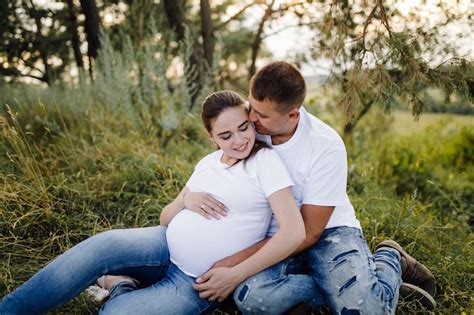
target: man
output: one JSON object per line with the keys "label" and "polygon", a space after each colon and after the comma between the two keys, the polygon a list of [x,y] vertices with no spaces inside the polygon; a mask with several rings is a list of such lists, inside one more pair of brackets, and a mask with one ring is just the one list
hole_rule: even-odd
{"label": "man", "polygon": [[[389,240],[380,243],[374,255],[370,253],[354,211],[346,192],[347,172],[347,158],[343,141],[333,129],[306,111],[302,106],[306,93],[305,82],[300,72],[287,62],[273,62],[263,68],[251,79],[249,92],[250,118],[261,138],[277,151],[287,168],[294,182],[293,195],[304,219],[307,237],[292,257],[248,279],[239,285],[234,293],[234,300],[243,314],[261,313],[274,314],[282,313],[300,303],[312,306],[327,305],[335,314],[378,314],[395,312],[399,291],[404,294],[415,293],[426,307],[433,309],[436,304],[432,296],[435,292],[434,277],[428,269],[406,253],[397,242]],[[239,263],[260,249],[267,240],[263,240],[259,244],[219,262],[209,271],[197,279],[196,289],[202,298],[221,300],[238,285],[233,278],[229,268]],[[197,195],[189,193],[185,199],[186,206],[207,205],[201,209],[214,217],[223,212],[222,207],[212,200],[202,204]],[[274,219],[267,234],[270,238],[278,228]]]}

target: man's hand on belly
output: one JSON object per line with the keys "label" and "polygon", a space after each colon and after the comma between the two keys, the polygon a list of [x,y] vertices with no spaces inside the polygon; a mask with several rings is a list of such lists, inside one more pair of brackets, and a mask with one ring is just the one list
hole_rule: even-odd
{"label": "man's hand on belly", "polygon": [[243,280],[237,272],[233,272],[232,268],[224,267],[218,267],[211,269],[204,274],[197,278],[196,283],[197,284],[193,284],[193,288],[198,291],[200,298],[206,299],[210,301],[216,301],[221,302],[225,300]]}

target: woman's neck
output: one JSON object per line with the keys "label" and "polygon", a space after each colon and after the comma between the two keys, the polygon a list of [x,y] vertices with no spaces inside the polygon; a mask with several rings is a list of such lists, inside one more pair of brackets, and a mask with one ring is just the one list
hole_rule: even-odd
{"label": "woman's neck", "polygon": [[220,160],[221,162],[230,166],[231,166],[238,162],[238,159],[230,157],[224,154],[223,154]]}

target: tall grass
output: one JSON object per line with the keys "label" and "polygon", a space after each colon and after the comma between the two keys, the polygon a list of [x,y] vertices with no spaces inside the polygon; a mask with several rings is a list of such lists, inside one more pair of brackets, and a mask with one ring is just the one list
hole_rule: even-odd
{"label": "tall grass", "polygon": [[[363,126],[347,141],[349,157],[349,194],[364,228],[365,234],[372,246],[387,237],[395,239],[403,245],[418,259],[427,265],[435,273],[438,294],[436,298],[440,305],[436,312],[446,314],[467,312],[471,313],[474,308],[474,235],[472,231],[474,224],[474,166],[472,158],[474,154],[474,128],[470,125],[449,123],[445,119],[426,125],[425,129],[417,133],[408,134],[393,132],[397,127],[392,118],[382,117],[378,112],[372,112]],[[400,313],[416,313],[419,309],[415,305],[402,303],[399,309]]]}
{"label": "tall grass", "polygon": [[[166,80],[166,61],[159,60],[151,48],[143,57],[147,79],[139,84],[133,52],[119,54],[112,49],[104,49],[103,65],[94,83],[85,81],[74,87],[35,88],[23,86],[0,86],[0,101],[5,107],[1,118],[0,175],[0,296],[12,291],[51,259],[87,237],[110,228],[149,226],[158,224],[160,211],[178,192],[186,181],[196,162],[212,148],[195,112],[188,112],[185,105],[188,98],[185,85]],[[350,169],[349,192],[371,248],[387,237],[395,239],[417,258],[431,268],[437,278],[439,313],[468,313],[473,310],[474,266],[472,222],[473,210],[473,130],[469,127],[446,130],[441,123],[416,136],[390,134],[390,120],[374,112],[351,139],[347,139]],[[98,309],[81,295],[55,313],[95,313]],[[418,313],[423,309],[415,303],[401,300],[398,313]],[[174,85],[174,91],[164,87],[170,84]]]}

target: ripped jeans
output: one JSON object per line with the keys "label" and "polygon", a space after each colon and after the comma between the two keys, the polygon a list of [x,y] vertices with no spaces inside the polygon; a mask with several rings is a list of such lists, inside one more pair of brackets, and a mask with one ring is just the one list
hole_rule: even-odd
{"label": "ripped jeans", "polygon": [[321,306],[328,306],[333,314],[394,314],[398,299],[398,293],[401,282],[400,254],[396,250],[389,248],[380,248],[372,255],[360,229],[351,227],[327,228],[313,247],[295,256],[287,259],[245,280],[234,292],[234,300],[243,314],[281,314],[300,303],[304,303],[314,309]]}

